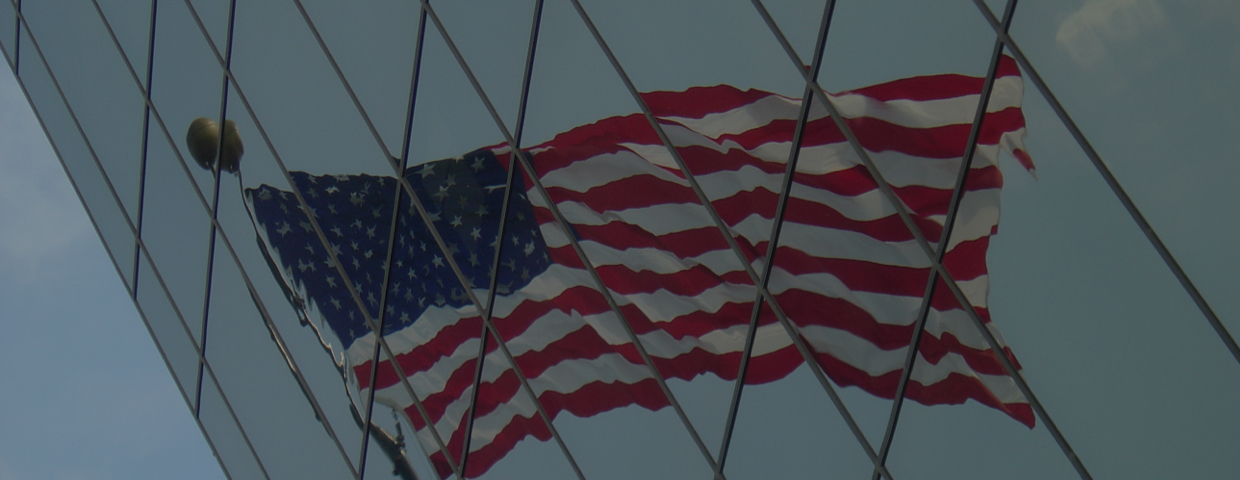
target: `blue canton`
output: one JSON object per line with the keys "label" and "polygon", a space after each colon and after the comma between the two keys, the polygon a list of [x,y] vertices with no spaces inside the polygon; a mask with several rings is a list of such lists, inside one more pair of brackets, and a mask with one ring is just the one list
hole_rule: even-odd
{"label": "blue canton", "polygon": [[[489,286],[498,236],[507,172],[488,148],[459,157],[406,168],[405,177],[427,211],[452,256],[473,289],[485,289]],[[303,172],[289,172],[370,315],[378,322],[397,183],[393,177],[365,175],[313,175]],[[264,184],[246,191],[259,227],[263,229],[285,275],[314,302],[345,348],[370,331],[360,311],[293,194]],[[409,198],[403,194],[397,221],[391,273],[383,330],[386,335],[411,325],[429,306],[463,307],[472,303]],[[545,271],[551,262],[520,175],[516,175],[509,212],[496,293],[504,295],[528,285],[531,278]]]}

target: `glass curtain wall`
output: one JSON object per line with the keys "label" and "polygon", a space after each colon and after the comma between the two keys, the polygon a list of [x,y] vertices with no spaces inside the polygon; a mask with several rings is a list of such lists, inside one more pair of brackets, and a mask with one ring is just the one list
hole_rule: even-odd
{"label": "glass curtain wall", "polygon": [[0,44],[195,418],[229,478],[1039,478],[1207,477],[1236,471],[1240,353],[1229,331],[1240,330],[1236,283],[1237,149],[1240,103],[1240,11],[1226,1],[1109,0],[888,2],[813,0],[791,2],[381,1],[349,6],[312,0],[276,2],[178,0],[67,2],[5,0],[0,5]]}

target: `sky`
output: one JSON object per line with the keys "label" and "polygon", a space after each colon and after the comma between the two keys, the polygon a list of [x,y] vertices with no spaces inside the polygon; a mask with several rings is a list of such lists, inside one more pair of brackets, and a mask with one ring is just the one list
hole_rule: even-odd
{"label": "sky", "polygon": [[223,479],[223,474],[178,391],[54,153],[9,68],[0,69],[0,226],[0,332],[0,413],[0,480]]}
{"label": "sky", "polygon": [[[1227,477],[1238,470],[1240,371],[1040,94],[1027,83],[1024,108],[1037,181],[1007,161],[1002,223],[990,249],[991,310],[1033,388],[1096,478]],[[217,465],[125,292],[20,92],[6,75],[0,134],[0,294],[4,311],[0,324],[0,385],[0,479],[221,476]],[[1011,33],[1233,333],[1240,331],[1240,297],[1234,296],[1240,260],[1233,247],[1240,238],[1240,161],[1240,91],[1240,7],[1228,0],[1049,0],[1021,3]],[[351,159],[349,174],[391,171],[294,10],[288,4],[242,4],[233,69],[291,169],[338,174],[342,158]],[[657,4],[626,7],[585,2],[641,90],[671,90],[721,82],[798,96],[801,88],[762,24],[728,10]],[[979,74],[994,36],[968,1],[917,7],[889,2],[840,2],[828,47],[824,84],[833,92],[913,75],[953,72]],[[978,404],[931,407],[907,406],[890,464],[896,474],[930,466],[943,478],[1060,478],[1074,475],[1041,424],[1031,431]],[[796,377],[745,393],[768,406],[743,434],[729,467],[797,478],[807,470],[862,471],[868,466],[819,391],[806,391],[812,379]],[[634,109],[630,99],[564,2],[549,2],[538,66],[548,72],[533,84],[527,137],[536,143],[578,125]],[[318,23],[390,148],[399,145],[407,92],[408,1],[380,13],[381,2],[342,11],[307,1],[308,10]],[[420,99],[413,157],[428,160],[458,155],[501,138],[451,58],[432,34],[422,85],[439,94]],[[506,27],[528,13],[497,8],[479,16],[464,4],[443,3],[439,13],[505,119],[513,119],[525,31]],[[218,113],[217,67],[195,27],[187,23],[160,30],[163,53],[153,82],[213,93],[193,96],[156,88],[154,100],[175,130],[195,117]],[[81,95],[80,111],[104,153],[133,158],[133,116],[109,123],[123,97],[96,94],[94,88],[134,93],[128,73],[115,69],[90,76],[62,75],[69,96]],[[177,239],[197,198],[165,209],[144,236],[175,268],[198,268],[159,251],[159,237]],[[643,434],[624,427],[680,429],[666,410],[600,416],[594,419],[631,439]],[[245,186],[283,180],[261,143],[248,143]],[[850,389],[840,390],[868,431],[881,430],[888,404]],[[772,12],[799,49],[814,37],[817,17],[792,8]],[[111,43],[87,44],[103,53],[75,58],[77,45],[48,33],[43,46],[53,61],[103,61]],[[553,444],[528,441],[515,451],[500,474],[559,455]],[[637,465],[596,445],[578,453],[595,471],[662,466]],[[250,222],[234,196],[225,196],[221,222],[241,233]],[[598,424],[563,416],[556,426],[587,441]],[[784,451],[761,450],[779,435],[798,439]],[[201,294],[200,276],[187,273],[186,295]],[[290,426],[314,426],[301,411],[286,414]],[[126,48],[146,48],[143,34],[120,38]],[[628,445],[634,455],[663,447],[654,441]],[[214,11],[208,30],[219,35],[224,25]],[[376,35],[358,35],[349,25],[368,25]],[[184,22],[170,2],[166,22]],[[124,31],[144,33],[142,21],[131,21]],[[273,369],[271,379],[288,382],[287,370]],[[225,378],[231,369],[225,356],[216,365]],[[265,334],[247,336],[269,351]],[[305,340],[290,323],[285,338]],[[641,21],[642,35],[624,35]],[[255,128],[238,118],[244,136]],[[113,171],[115,181],[134,181]]]}

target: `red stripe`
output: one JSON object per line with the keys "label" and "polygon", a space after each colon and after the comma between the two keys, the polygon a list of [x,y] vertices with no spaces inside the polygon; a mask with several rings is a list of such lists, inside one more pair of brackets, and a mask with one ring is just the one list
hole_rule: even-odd
{"label": "red stripe", "polygon": [[[875,118],[862,117],[845,120],[863,148],[873,152],[895,151],[914,157],[930,159],[949,159],[963,156],[971,124],[966,123],[926,128],[906,127]],[[553,147],[533,157],[535,169],[543,174],[569,166],[573,163],[603,155],[629,151],[621,143],[658,146],[663,145],[643,117],[635,114],[623,117],[613,117],[581,128],[597,132],[570,136],[604,140],[608,143],[574,144],[561,143],[560,136],[534,149]],[[697,176],[721,169],[735,170],[737,165],[753,165],[771,173],[783,171],[742,151],[719,152],[699,146],[677,146],[688,169]],[[751,150],[775,140],[790,139],[796,121],[778,120],[738,135],[725,135],[719,141],[729,140],[737,142],[743,148]],[[1002,134],[1025,127],[1020,108],[1009,108],[1001,111],[988,113],[978,140],[981,145],[996,145]],[[847,140],[829,117],[807,123],[803,139],[803,148],[843,143]],[[679,169],[665,169],[681,177]]]}
{"label": "red stripe", "polygon": [[[659,235],[650,232],[665,229],[613,220],[601,225],[573,225],[571,235],[622,251],[635,248],[658,249],[682,260],[686,268],[666,275],[622,265],[598,265],[597,274],[622,303],[621,313],[638,336],[662,332],[679,341],[689,341],[718,330],[748,324],[753,299],[722,304],[716,312],[695,311],[670,319],[655,318],[624,297],[657,292],[690,300],[719,285],[733,284],[752,290],[751,280],[740,267],[721,273],[687,260],[711,252],[731,250],[713,224]],[[853,220],[830,208],[795,195],[807,186],[847,197],[873,192],[877,187],[867,170],[860,165],[821,175],[797,174],[784,221],[867,235],[880,250],[890,243],[911,241],[913,236],[895,215],[869,220]],[[540,176],[555,171],[560,185],[575,182],[565,167],[603,155],[628,152],[621,144],[662,145],[642,114],[610,118],[571,130],[534,149],[546,149],[532,160]],[[789,319],[800,326],[819,325],[846,331],[885,351],[907,349],[917,311],[910,309],[903,325],[880,324],[869,311],[844,299],[795,288],[776,295]],[[851,292],[868,292],[920,299],[929,269],[898,266],[901,257],[890,254],[892,266],[851,259],[819,258],[783,245],[776,252],[776,265],[793,275],[832,274]],[[651,166],[635,158],[631,167],[613,163],[629,175],[579,193],[563,186],[548,189],[554,203],[574,202],[601,214],[668,205],[698,205],[698,198],[687,186],[649,174]],[[703,146],[677,146],[678,153],[695,175],[720,175],[710,180],[716,185],[756,169],[770,175],[783,175],[783,158],[767,162],[745,150],[790,141],[796,122],[788,117],[712,140],[741,146],[720,152]],[[862,117],[845,120],[864,148],[871,152],[898,152],[931,162],[961,158],[971,125],[966,122],[930,128],[911,128],[875,118]],[[446,376],[444,388],[423,400],[433,423],[471,388],[476,362],[466,361],[450,372],[436,370],[438,362],[481,334],[480,322],[472,317],[445,327],[433,338],[396,358],[407,374],[424,371]],[[633,385],[585,380],[586,386],[572,392],[544,392],[539,399],[552,417],[565,410],[582,417],[633,404],[654,410],[666,406],[666,399],[651,379]],[[610,345],[588,324],[552,340],[543,349],[521,353],[514,360],[531,379],[568,360],[599,361],[603,355],[618,354],[613,360],[643,367],[634,344]],[[696,118],[744,108],[773,94],[724,86],[642,94],[656,116]],[[526,335],[532,323],[554,311],[609,320],[609,308],[599,291],[576,286],[547,301],[523,301],[505,318],[495,318],[502,338],[511,339]],[[899,99],[921,101],[978,95],[983,79],[961,75],[938,75],[897,80],[848,92],[883,101]],[[908,398],[927,404],[961,403],[969,399],[994,407],[1031,426],[1034,418],[1026,403],[1003,404],[975,378],[955,372],[934,385],[909,384]],[[740,352],[715,354],[695,347],[672,358],[652,357],[663,377],[690,380],[708,373],[735,380]],[[518,416],[505,424],[493,442],[475,445],[466,477],[482,475],[524,437],[550,438],[542,419]],[[974,373],[1005,375],[992,349],[964,346],[951,330],[938,335],[923,334],[920,356],[934,365],[950,354],[957,354]],[[894,189],[912,213],[914,222],[928,240],[937,241],[943,227],[929,218],[946,214],[952,191],[921,184]],[[711,201],[724,223],[735,226],[752,217],[773,218],[778,194],[760,186]],[[899,369],[875,377],[824,352],[814,352],[816,360],[839,385],[856,385],[873,394],[891,399],[900,375]],[[944,263],[957,281],[984,279],[989,236],[958,243],[947,255]],[[796,349],[790,346],[753,358],[746,383],[762,383],[784,378],[803,361]],[[482,417],[522,394],[514,371],[507,370],[480,386],[477,413]],[[978,140],[983,146],[999,144],[1003,135],[1026,127],[1019,107],[988,113]],[[840,144],[846,140],[830,118],[809,122],[803,143],[807,147]],[[966,193],[1002,188],[1003,179],[996,165],[983,165],[970,171]],[[930,306],[941,312],[956,311],[961,307],[940,282]],[[549,251],[554,261],[566,267],[584,268],[571,247],[562,245]],[[751,260],[766,253],[766,238],[737,238],[744,254]],[[399,382],[389,362],[381,362],[375,387],[387,388]],[[999,77],[1020,76],[1010,57],[1000,62]],[[449,450],[457,453],[464,442],[462,428],[450,433]],[[431,457],[442,477],[452,473],[439,452]],[[548,209],[535,207],[535,216],[544,224],[553,221]],[[357,367],[360,387],[367,388],[368,364]],[[1024,167],[1033,169],[1027,154],[1019,149],[1014,154]],[[776,325],[769,309],[765,309],[759,324]],[[978,306],[977,311],[988,324],[989,310]],[[682,178],[679,169],[658,167]]]}

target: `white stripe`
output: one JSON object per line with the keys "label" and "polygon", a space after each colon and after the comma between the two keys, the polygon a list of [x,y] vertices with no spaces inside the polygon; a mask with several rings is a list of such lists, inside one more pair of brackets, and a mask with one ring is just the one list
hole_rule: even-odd
{"label": "white stripe", "polygon": [[[849,118],[867,117],[879,119],[894,124],[914,128],[931,128],[946,125],[972,122],[980,95],[976,94],[933,100],[913,100],[901,99],[882,101],[859,94],[854,93],[840,95],[828,94],[842,117]],[[794,120],[800,109],[800,100],[772,94],[751,103],[728,111],[707,115],[701,118],[666,116],[659,119],[674,121],[712,138],[763,128],[774,120]],[[1017,76],[997,77],[987,111],[992,112],[1020,106],[1023,95],[1022,80]],[[825,118],[828,112],[818,101],[811,106],[810,120]]]}

